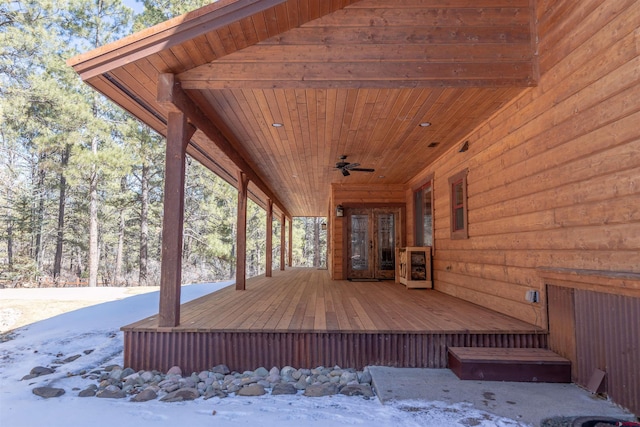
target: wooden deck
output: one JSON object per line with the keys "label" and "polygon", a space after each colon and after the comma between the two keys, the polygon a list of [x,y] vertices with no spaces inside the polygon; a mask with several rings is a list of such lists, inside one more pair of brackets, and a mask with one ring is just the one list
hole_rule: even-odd
{"label": "wooden deck", "polygon": [[237,291],[231,286],[183,305],[181,309],[181,325],[173,328],[159,328],[156,315],[122,328],[125,334],[125,363],[135,369],[166,369],[175,364],[189,371],[205,369],[223,362],[235,370],[253,369],[259,366],[285,366],[308,367],[337,365],[355,367],[373,364],[420,367],[446,367],[448,346],[535,348],[546,347],[546,332],[534,326],[433,290],[409,289],[390,281],[378,282],[331,281],[326,270],[306,269],[289,269],[283,272],[275,272],[272,278],[259,277],[248,280],[246,291]]}

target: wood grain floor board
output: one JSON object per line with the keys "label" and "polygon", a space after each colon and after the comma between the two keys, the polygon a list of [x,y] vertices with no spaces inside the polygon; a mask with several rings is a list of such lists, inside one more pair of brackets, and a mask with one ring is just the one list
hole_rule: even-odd
{"label": "wood grain floor board", "polygon": [[[277,332],[313,331],[322,332],[415,332],[442,333],[455,332],[486,333],[542,331],[541,329],[521,321],[430,289],[415,289],[407,290],[404,286],[391,281],[375,282],[355,282],[330,280],[327,270],[300,268],[290,268],[285,271],[274,271],[272,278],[256,277],[247,280],[247,290],[236,291],[233,285],[185,304],[181,308],[181,325],[172,330],[189,330]],[[157,316],[152,316],[123,328],[140,329],[157,329]]]}

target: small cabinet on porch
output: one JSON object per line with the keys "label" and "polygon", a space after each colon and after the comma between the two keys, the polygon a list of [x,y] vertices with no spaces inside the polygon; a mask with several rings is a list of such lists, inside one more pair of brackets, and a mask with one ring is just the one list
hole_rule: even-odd
{"label": "small cabinet on porch", "polygon": [[408,288],[432,288],[433,286],[431,271],[431,247],[405,247],[403,248],[396,248],[396,282],[402,283]]}

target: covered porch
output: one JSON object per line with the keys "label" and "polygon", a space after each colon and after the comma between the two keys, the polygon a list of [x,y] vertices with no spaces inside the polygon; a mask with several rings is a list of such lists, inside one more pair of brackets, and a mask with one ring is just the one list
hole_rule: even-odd
{"label": "covered porch", "polygon": [[547,348],[547,333],[543,329],[434,290],[410,289],[392,281],[368,282],[352,282],[344,280],[331,280],[327,270],[292,268],[276,272],[271,278],[257,277],[248,279],[245,292],[238,292],[231,286],[183,305],[180,325],[175,327],[160,327],[157,315],[123,327],[125,338],[125,365],[137,369],[165,369],[177,364],[187,372],[202,370],[223,363],[238,371],[264,366],[281,366],[309,367],[337,365],[362,368],[367,365],[443,368],[447,366],[447,348],[453,346],[515,348]]}

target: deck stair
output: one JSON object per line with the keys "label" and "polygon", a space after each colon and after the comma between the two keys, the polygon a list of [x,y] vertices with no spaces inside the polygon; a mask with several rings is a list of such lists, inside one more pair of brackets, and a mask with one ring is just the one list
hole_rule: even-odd
{"label": "deck stair", "polygon": [[448,366],[460,379],[465,380],[530,382],[571,383],[571,362],[555,353],[549,350],[537,348],[498,348],[476,347],[449,347],[448,352]]}

